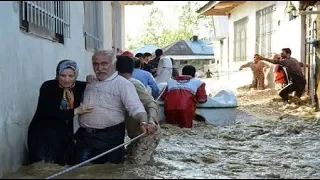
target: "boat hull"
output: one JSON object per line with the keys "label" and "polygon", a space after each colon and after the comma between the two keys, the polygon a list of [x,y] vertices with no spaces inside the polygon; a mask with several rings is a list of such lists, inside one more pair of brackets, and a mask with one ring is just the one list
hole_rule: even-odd
{"label": "boat hull", "polygon": [[[221,90],[223,91],[219,91],[216,95],[212,97],[208,96],[207,102],[206,103],[198,104],[196,109],[197,119],[201,119],[209,123],[217,126],[221,126],[229,124],[235,123],[236,119],[236,113],[237,101],[236,97],[233,92],[226,90]],[[164,102],[158,99],[159,107],[160,105],[159,120],[161,121],[165,120],[165,116],[163,106]],[[160,90],[161,90],[166,87],[166,83],[162,83],[158,84]]]}

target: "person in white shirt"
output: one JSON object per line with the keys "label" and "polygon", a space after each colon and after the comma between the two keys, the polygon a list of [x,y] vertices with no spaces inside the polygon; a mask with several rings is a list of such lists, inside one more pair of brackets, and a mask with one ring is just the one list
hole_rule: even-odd
{"label": "person in white shirt", "polygon": [[[93,104],[94,108],[91,113],[84,114],[79,116],[79,123],[80,127],[75,135],[76,144],[75,161],[76,163],[80,163],[124,143],[125,131],[125,125],[124,123],[126,110],[133,119],[140,122],[140,128],[142,132],[153,133],[154,131],[154,126],[148,123],[148,118],[144,107],[140,101],[137,93],[133,84],[115,71],[115,65],[116,57],[115,53],[111,51],[99,50],[92,57],[93,68],[96,75],[96,80],[89,84],[84,91],[83,104]],[[102,164],[107,162],[119,164],[124,162],[125,152],[124,146],[92,162],[95,163]]]}

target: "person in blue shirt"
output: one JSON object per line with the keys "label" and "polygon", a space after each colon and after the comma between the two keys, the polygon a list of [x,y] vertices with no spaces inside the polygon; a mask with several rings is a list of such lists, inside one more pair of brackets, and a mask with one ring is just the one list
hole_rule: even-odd
{"label": "person in blue shirt", "polygon": [[157,84],[151,73],[144,70],[140,69],[141,61],[139,59],[135,59],[134,64],[135,62],[135,67],[132,75],[133,75],[134,78],[142,82],[143,85],[147,88],[148,84],[149,85],[152,91],[152,95],[154,98],[155,100],[159,95],[159,89]]}

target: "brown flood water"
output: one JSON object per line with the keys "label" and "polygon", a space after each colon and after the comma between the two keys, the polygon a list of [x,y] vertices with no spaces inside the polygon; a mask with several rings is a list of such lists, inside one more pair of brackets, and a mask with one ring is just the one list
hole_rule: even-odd
{"label": "brown flood water", "polygon": [[[194,129],[182,129],[178,127],[167,124],[162,124],[163,136],[159,145],[155,153],[153,161],[144,166],[128,165],[113,165],[109,164],[99,165],[88,165],[77,169],[60,176],[56,178],[68,178],[85,179],[94,178],[98,179],[107,178],[125,179],[182,178],[257,178],[261,179],[270,178],[320,178],[320,121],[314,119],[311,108],[306,104],[298,108],[293,104],[286,106],[287,110],[283,110],[283,105],[276,99],[272,100],[276,92],[272,90],[263,90],[265,91],[245,92],[238,94],[238,98],[240,107],[237,108],[237,118],[236,123],[221,127],[207,124],[204,122],[194,122]],[[28,166],[22,166],[17,172],[4,175],[3,178],[44,178],[62,170],[64,168],[57,165],[38,163]]]}

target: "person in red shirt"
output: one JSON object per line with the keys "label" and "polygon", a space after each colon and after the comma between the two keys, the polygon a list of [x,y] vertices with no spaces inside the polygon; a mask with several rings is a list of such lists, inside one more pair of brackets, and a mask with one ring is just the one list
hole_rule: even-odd
{"label": "person in red shirt", "polygon": [[182,70],[182,75],[169,80],[166,89],[161,97],[164,101],[164,113],[166,117],[166,121],[171,124],[178,124],[181,128],[185,127],[186,128],[192,128],[193,123],[192,123],[195,116],[196,107],[196,103],[204,103],[207,101],[207,97],[205,87],[205,83],[198,79],[195,79],[196,68],[190,65],[186,65]]}
{"label": "person in red shirt", "polygon": [[130,56],[128,57],[134,58],[133,52],[132,54],[130,51],[126,51],[121,54],[121,55],[126,56]]}

